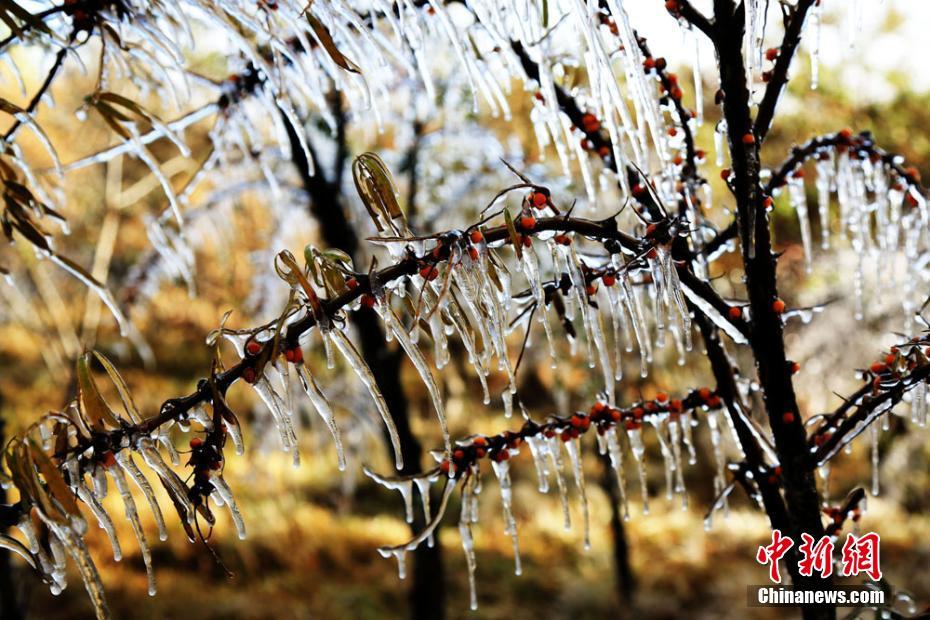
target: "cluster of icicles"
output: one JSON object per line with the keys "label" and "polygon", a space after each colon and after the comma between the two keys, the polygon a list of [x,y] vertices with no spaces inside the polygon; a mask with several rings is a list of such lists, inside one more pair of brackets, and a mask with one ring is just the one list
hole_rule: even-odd
{"label": "cluster of icicles", "polygon": [[[400,579],[406,578],[406,554],[424,543],[433,546],[435,530],[443,518],[451,496],[457,488],[461,491],[460,535],[468,567],[471,609],[477,609],[475,573],[476,560],[472,527],[479,522],[478,497],[482,490],[481,459],[488,459],[499,483],[505,531],[512,541],[516,575],[522,574],[517,526],[513,512],[510,464],[523,445],[528,446],[535,465],[539,492],[548,494],[553,476],[562,507],[565,530],[571,529],[568,469],[576,487],[582,517],[584,547],[590,548],[588,504],[582,461],[582,435],[594,430],[599,454],[607,456],[616,476],[624,520],[630,517],[624,462],[632,458],[637,471],[643,514],[649,514],[649,492],[645,468],[646,451],[645,426],[652,426],[664,463],[666,485],[665,496],[670,503],[679,497],[683,509],[687,509],[688,502],[684,479],[684,462],[693,465],[697,459],[693,433],[698,424],[697,413],[704,411],[717,466],[715,486],[724,488],[726,461],[721,435],[727,425],[733,433],[733,444],[739,445],[729,418],[721,410],[722,400],[705,387],[681,400],[670,400],[665,393],[650,401],[622,410],[598,402],[588,414],[578,413],[566,418],[553,418],[540,425],[528,419],[520,431],[503,433],[494,437],[474,436],[455,442],[453,453],[433,452],[440,465],[426,473],[413,476],[389,477],[365,470],[367,475],[382,486],[399,492],[404,499],[407,522],[414,522],[414,486],[421,501],[425,525],[422,531],[406,543],[378,548],[382,556],[397,558]],[[440,505],[433,514],[430,503],[430,487],[439,480],[443,482]],[[719,496],[714,509],[726,509],[728,496],[725,492]]]}
{"label": "cluster of icicles", "polygon": [[[905,316],[914,321],[926,297],[925,292],[930,284],[930,212],[916,170],[901,171],[900,161],[875,150],[868,136],[853,137],[846,129],[830,143],[818,148],[798,147],[814,161],[812,186],[816,193],[820,248],[827,249],[837,238],[849,244],[857,257],[853,283],[856,319],[865,317],[867,304],[892,289],[901,299]],[[798,217],[807,271],[811,271],[816,262],[815,239],[811,223],[813,210],[808,201],[808,176],[802,164],[786,174],[785,186],[772,189],[774,196],[786,190],[789,204]],[[913,323],[906,326],[906,331],[912,331],[920,325]],[[831,218],[831,207],[835,203],[837,215]],[[862,139],[869,148],[860,151]]]}
{"label": "cluster of icicles", "polygon": [[[198,498],[172,468],[181,467],[181,458],[168,433],[176,426],[184,433],[197,429],[210,434],[213,430],[213,417],[200,405],[186,413],[184,420],[168,422],[149,434],[132,439],[125,437],[113,451],[98,453],[92,446],[81,452],[71,449],[58,465],[68,490],[86,507],[109,540],[115,562],[123,558],[123,549],[113,517],[105,505],[106,498],[115,492],[121,499],[124,515],[134,533],[147,574],[149,596],[157,594],[150,545],[142,524],[140,509],[131,491],[131,483],[141,492],[155,522],[159,540],[166,541],[168,535],[165,519],[151,482],[138,463],[139,458],[155,476],[169,496],[191,542],[196,542],[195,529],[199,532],[198,516],[211,528],[216,519],[209,506],[210,498],[217,507],[227,506],[240,539],[247,537],[244,522],[230,488],[222,474],[221,466],[204,478],[209,490]],[[51,592],[57,596],[66,586],[66,561],[70,557],[77,569],[94,606],[98,619],[109,618],[109,613],[98,571],[83,539],[87,531],[87,523],[79,511],[67,512],[56,494],[43,492],[47,497],[45,501],[22,497],[29,508],[16,526],[26,544],[6,535],[0,535],[0,545],[19,554],[48,581]],[[67,413],[50,416],[36,426],[41,438],[33,447],[50,455],[63,445],[74,446],[78,435],[75,425],[82,417],[73,404]],[[237,454],[242,454],[242,443],[238,426],[224,423],[225,434],[233,440]],[[142,421],[131,414],[134,424]],[[46,474],[48,488],[54,490]]]}

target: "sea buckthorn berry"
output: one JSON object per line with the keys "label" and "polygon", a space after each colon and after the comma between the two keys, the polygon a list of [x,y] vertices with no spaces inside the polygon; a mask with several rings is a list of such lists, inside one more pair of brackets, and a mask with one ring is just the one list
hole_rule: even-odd
{"label": "sea buckthorn berry", "polygon": [[520,217],[519,222],[521,228],[525,230],[533,230],[536,225],[536,220],[534,216],[525,215]]}
{"label": "sea buckthorn berry", "polygon": [[737,307],[729,307],[728,314],[730,318],[735,320],[742,318],[742,312],[741,308]]}
{"label": "sea buckthorn berry", "polygon": [[701,387],[698,391],[698,395],[702,400],[707,401],[711,396],[711,390],[706,387]]}
{"label": "sea buckthorn berry", "polygon": [[775,313],[780,315],[785,311],[786,305],[784,301],[780,299],[776,299],[772,304],[772,308]]}
{"label": "sea buckthorn berry", "polygon": [[751,145],[755,143],[755,136],[751,133],[747,133],[742,136],[741,140],[744,145]]}
{"label": "sea buckthorn berry", "polygon": [[635,430],[639,430],[641,427],[641,423],[635,420],[627,419],[624,423],[626,430],[630,431]]}
{"label": "sea buckthorn berry", "polygon": [[504,449],[494,454],[493,459],[498,462],[506,461],[510,458],[510,454],[508,450]]}
{"label": "sea buckthorn berry", "polygon": [[531,201],[534,206],[538,208],[542,208],[546,205],[548,201],[548,197],[543,193],[538,191],[531,194]]}
{"label": "sea buckthorn berry", "polygon": [[242,378],[247,382],[251,384],[255,383],[257,378],[256,371],[252,368],[245,368],[242,372]]}
{"label": "sea buckthorn berry", "polygon": [[470,233],[470,239],[473,244],[477,244],[481,243],[484,239],[483,233],[479,230],[475,230]]}
{"label": "sea buckthorn berry", "polygon": [[905,173],[917,182],[920,182],[921,176],[919,170],[915,167],[912,166],[905,169]]}
{"label": "sea buckthorn berry", "polygon": [[852,135],[852,131],[848,128],[844,128],[839,131],[838,134],[839,137],[845,140],[849,140],[850,139]]}
{"label": "sea buckthorn berry", "polygon": [[659,392],[658,394],[657,392],[655,399],[657,402],[664,403],[668,401],[669,397],[668,393],[663,392]]}
{"label": "sea buckthorn berry", "polygon": [[782,421],[786,424],[790,424],[794,422],[795,418],[795,414],[792,412],[785,412],[782,417]]}
{"label": "sea buckthorn berry", "polygon": [[358,280],[354,277],[349,277],[351,278],[346,279],[346,285],[348,289],[353,290],[358,288],[359,284]]}
{"label": "sea buckthorn berry", "polygon": [[766,59],[770,61],[774,61],[779,54],[779,48],[770,48],[766,50],[765,55]]}
{"label": "sea buckthorn berry", "polygon": [[572,242],[571,238],[568,235],[560,234],[553,238],[556,244],[565,246],[569,246]]}
{"label": "sea buckthorn berry", "polygon": [[641,419],[644,415],[645,412],[643,408],[639,407],[635,407],[632,412],[634,419]]}
{"label": "sea buckthorn berry", "polygon": [[657,249],[653,247],[646,253],[646,257],[649,259],[656,259],[658,255]]}
{"label": "sea buckthorn berry", "polygon": [[887,367],[885,363],[879,362],[874,362],[870,367],[870,371],[874,374],[879,374],[886,371]]}
{"label": "sea buckthorn berry", "polygon": [[258,342],[254,340],[250,340],[246,345],[246,352],[250,355],[256,355],[262,350],[262,345]]}
{"label": "sea buckthorn berry", "polygon": [[804,178],[805,174],[804,170],[802,168],[798,168],[792,173],[792,177],[796,179]]}
{"label": "sea buckthorn berry", "polygon": [[374,296],[370,294],[365,294],[361,296],[360,302],[362,306],[370,309],[375,306],[376,300]]}
{"label": "sea buckthorn berry", "polygon": [[610,274],[606,274],[600,278],[605,287],[611,287],[615,285],[616,279],[614,275]]}

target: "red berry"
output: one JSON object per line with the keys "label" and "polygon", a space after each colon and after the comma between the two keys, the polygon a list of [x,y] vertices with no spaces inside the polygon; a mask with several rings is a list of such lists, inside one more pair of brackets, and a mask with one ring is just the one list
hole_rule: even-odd
{"label": "red berry", "polygon": [[346,280],[346,286],[351,290],[358,288],[359,284],[357,279],[353,277],[351,277]]}
{"label": "red berry", "polygon": [[800,371],[801,365],[797,362],[792,362],[791,369],[792,374],[795,374]]}
{"label": "red berry", "polygon": [[747,133],[743,135],[741,140],[744,145],[751,145],[755,143],[755,138],[753,134],[751,133]]}
{"label": "red berry", "polygon": [[639,184],[635,184],[631,190],[633,196],[639,198],[646,194],[646,189],[643,185]]}
{"label": "red berry", "polygon": [[548,200],[547,196],[541,192],[538,191],[531,194],[531,200],[534,206],[538,208],[542,208],[547,204]]}
{"label": "red berry", "polygon": [[529,231],[534,229],[536,225],[536,221],[535,217],[529,215],[525,215],[520,217],[519,223],[521,228]]}
{"label": "red berry", "polygon": [[597,290],[597,285],[594,283],[589,283],[586,288],[586,292],[588,296],[592,296],[596,294]]}
{"label": "red berry", "polygon": [[784,301],[780,299],[776,299],[772,304],[772,308],[775,313],[780,315],[785,311],[786,305]]}
{"label": "red berry", "polygon": [[472,442],[473,445],[480,446],[486,446],[487,444],[487,440],[483,437],[476,437]]}
{"label": "red berry", "polygon": [[769,48],[765,53],[766,59],[770,61],[774,61],[779,54],[778,48]]}
{"label": "red berry", "polygon": [[711,390],[707,387],[703,387],[698,390],[699,397],[706,402],[710,398],[711,394]]}
{"label": "red berry", "polygon": [[896,357],[894,354],[887,354],[885,358],[885,363],[891,365],[895,361]]}
{"label": "red berry", "polygon": [[850,139],[852,135],[852,131],[848,128],[844,128],[838,132],[838,136],[844,140],[848,140]]}
{"label": "red berry", "polygon": [[429,281],[433,280],[437,278],[439,274],[438,270],[435,266],[427,265],[422,267],[419,272],[420,276]]}
{"label": "red berry", "polygon": [[795,414],[792,412],[787,412],[783,414],[782,419],[783,423],[788,424],[790,424],[794,422],[795,418]]}
{"label": "red berry", "polygon": [[707,402],[708,406],[712,408],[718,408],[721,404],[721,399],[718,395],[713,395]]}
{"label": "red berry", "polygon": [[242,378],[247,382],[251,384],[255,383],[257,378],[256,371],[252,368],[245,368],[242,372]]}
{"label": "red berry", "polygon": [[661,392],[660,392],[656,394],[655,400],[661,403],[663,403],[667,402],[669,397],[667,393]]}
{"label": "red berry", "polygon": [[360,300],[361,306],[371,309],[375,306],[376,300],[374,296],[370,294],[363,294]]}
{"label": "red berry", "polygon": [[648,57],[644,60],[643,65],[644,67],[647,71],[653,69],[656,65],[655,61],[652,57]]}
{"label": "red berry", "polygon": [[484,236],[480,230],[475,230],[470,233],[470,239],[473,244],[479,244],[484,240]]}
{"label": "red berry", "polygon": [[720,174],[721,180],[722,178],[725,182],[729,179],[730,175],[730,169],[726,168],[725,168],[721,170]]}
{"label": "red berry", "polygon": [[683,411],[683,404],[681,400],[677,399],[672,399],[669,404],[669,410],[673,412],[679,413]]}
{"label": "red berry", "polygon": [[601,279],[602,283],[607,287],[611,287],[615,285],[616,281],[616,277],[610,274],[605,274]]}
{"label": "red berry", "polygon": [[672,127],[667,130],[667,132],[670,137],[674,137],[676,136],[678,132],[677,128],[673,127]]}
{"label": "red berry", "polygon": [[763,205],[766,210],[771,210],[774,202],[771,196],[766,196],[763,201]]}
{"label": "red berry", "polygon": [[203,445],[204,442],[202,438],[196,437],[190,440],[189,444],[190,448],[194,449],[198,448]]}
{"label": "red berry", "polygon": [[476,261],[479,259],[479,254],[478,250],[474,247],[473,246],[468,248],[468,253],[471,259],[471,260]]}
{"label": "red berry", "polygon": [[258,342],[254,340],[250,340],[246,345],[246,352],[250,355],[256,355],[262,350],[262,345]]}
{"label": "red berry", "polygon": [[741,308],[737,307],[731,307],[728,312],[729,317],[734,320],[742,318],[742,312]]}
{"label": "red berry", "polygon": [[448,460],[444,460],[439,464],[439,468],[442,473],[447,475],[449,473],[451,464]]}
{"label": "red berry", "polygon": [[529,235],[526,235],[522,236],[522,242],[523,246],[528,248],[533,246],[532,245],[532,239]]}
{"label": "red berry", "polygon": [[604,145],[598,148],[598,155],[603,158],[606,158],[609,154],[610,156],[610,149],[608,146]]}
{"label": "red berry", "polygon": [[870,371],[874,374],[879,374],[887,370],[886,364],[879,362],[874,362],[870,367]]}
{"label": "red berry", "polygon": [[665,5],[666,10],[672,13],[677,13],[679,10],[679,5],[677,0],[666,0]]}

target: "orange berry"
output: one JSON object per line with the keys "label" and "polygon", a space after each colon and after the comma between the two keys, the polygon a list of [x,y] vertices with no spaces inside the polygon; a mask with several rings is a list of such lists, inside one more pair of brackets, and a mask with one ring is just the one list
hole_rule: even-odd
{"label": "orange berry", "polygon": [[891,365],[895,361],[896,357],[894,354],[887,354],[885,358],[885,363]]}
{"label": "orange berry", "polygon": [[671,97],[677,100],[681,99],[683,94],[680,88],[676,86],[671,89],[670,93]]}
{"label": "orange berry", "polygon": [[702,400],[706,401],[710,398],[711,394],[711,390],[707,387],[703,387],[698,390],[698,394]]}
{"label": "orange berry", "polygon": [[478,249],[472,246],[468,248],[468,253],[471,259],[471,260],[476,261],[479,259],[479,254]]}
{"label": "orange berry", "polygon": [[879,374],[887,370],[886,364],[879,362],[874,362],[870,367],[870,371],[874,374]]}
{"label": "orange berry", "polygon": [[742,318],[742,312],[741,308],[737,307],[731,307],[728,311],[729,317],[734,320]]}
{"label": "orange berry", "polygon": [[772,304],[772,308],[775,313],[780,315],[785,311],[786,305],[784,301],[780,299],[776,299]]}
{"label": "orange berry", "polygon": [[480,230],[475,230],[470,233],[470,239],[473,244],[479,244],[484,240],[484,236]]}
{"label": "orange berry", "polygon": [[744,145],[751,145],[755,143],[755,138],[753,134],[751,133],[747,133],[743,135],[741,140]]}
{"label": "orange berry", "polygon": [[487,440],[483,437],[477,437],[472,441],[473,445],[482,446],[486,446],[487,444]]}
{"label": "orange berry", "polygon": [[794,422],[795,418],[795,414],[792,412],[787,412],[783,414],[782,419],[783,423],[788,424],[790,424]]}
{"label": "orange berry", "polygon": [[797,362],[792,362],[791,366],[791,370],[792,374],[795,374],[800,371],[801,365]]}
{"label": "orange berry", "polygon": [[773,207],[774,202],[771,196],[766,196],[763,201],[763,205],[766,210],[771,210]]}
{"label": "orange berry", "polygon": [[679,413],[683,411],[683,404],[681,400],[677,399],[670,400],[669,407],[670,411],[674,412]]}
{"label": "orange berry", "polygon": [[649,70],[653,69],[656,65],[655,61],[652,57],[648,57],[644,60],[643,64],[645,69]]}
{"label": "orange berry", "polygon": [[531,194],[531,200],[534,206],[538,208],[542,208],[547,204],[548,200],[547,196],[543,193],[538,191]]}
{"label": "orange berry", "polygon": [[525,230],[533,230],[536,225],[536,220],[534,216],[525,215],[520,217],[519,222],[521,228]]}
{"label": "orange berry", "polygon": [[667,132],[670,137],[674,137],[676,136],[678,132],[677,128],[673,127],[670,127]]}
{"label": "orange berry", "polygon": [[196,437],[190,440],[189,444],[190,448],[194,449],[198,448],[203,445],[204,442],[202,438]]}
{"label": "orange berry", "polygon": [[838,132],[838,136],[843,139],[845,140],[849,140],[850,139],[852,135],[852,131],[848,128],[844,128]]}
{"label": "orange berry", "polygon": [[601,279],[602,283],[607,287],[611,287],[615,285],[616,281],[616,277],[610,274],[605,274]]}
{"label": "orange berry", "polygon": [[662,392],[660,392],[656,394],[655,400],[661,403],[663,403],[667,402],[669,398],[669,394]]}

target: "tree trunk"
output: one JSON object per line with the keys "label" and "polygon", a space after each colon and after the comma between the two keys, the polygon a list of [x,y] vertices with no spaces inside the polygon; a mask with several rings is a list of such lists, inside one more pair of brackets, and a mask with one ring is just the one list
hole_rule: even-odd
{"label": "tree trunk", "polygon": [[[359,335],[360,352],[375,378],[397,428],[405,467],[398,473],[405,476],[421,472],[422,446],[411,430],[408,400],[402,389],[400,373],[402,358],[400,351],[388,349],[384,330],[374,310],[363,308],[349,315]],[[299,172],[304,186],[310,197],[309,211],[319,223],[321,235],[328,246],[340,249],[352,256],[356,265],[364,264],[365,257],[361,254],[359,238],[349,221],[347,209],[342,196],[340,181],[347,153],[344,132],[344,117],[338,104],[334,104],[340,124],[336,138],[339,142],[332,182],[325,178],[320,162],[315,162],[315,174],[311,175],[308,164],[292,127],[287,119],[283,119],[289,135],[293,154],[293,161]],[[434,533],[435,541],[433,548],[422,544],[413,553],[412,581],[408,595],[410,617],[416,620],[441,620],[444,616],[445,585],[441,556],[440,531],[438,527]],[[426,525],[422,515],[418,511],[411,529],[417,534]]]}

